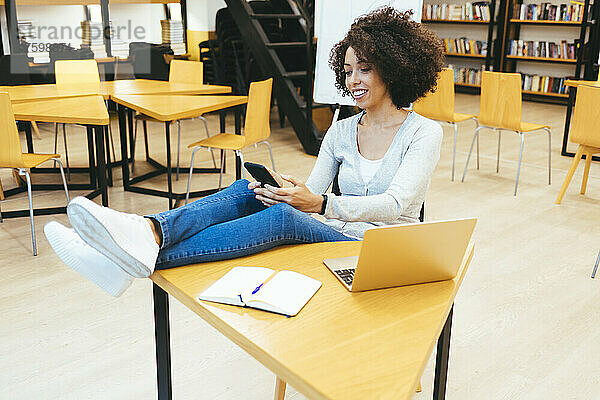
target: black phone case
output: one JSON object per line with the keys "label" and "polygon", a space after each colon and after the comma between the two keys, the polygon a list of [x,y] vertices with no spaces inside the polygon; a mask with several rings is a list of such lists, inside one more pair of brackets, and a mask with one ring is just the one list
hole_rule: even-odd
{"label": "black phone case", "polygon": [[245,162],[244,166],[249,173],[259,182],[261,182],[261,186],[268,184],[275,187],[281,187],[269,172],[263,165],[249,162]]}

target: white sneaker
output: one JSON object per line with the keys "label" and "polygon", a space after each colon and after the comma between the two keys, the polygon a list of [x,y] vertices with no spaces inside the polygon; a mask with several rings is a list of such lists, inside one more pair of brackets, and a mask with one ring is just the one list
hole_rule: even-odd
{"label": "white sneaker", "polygon": [[147,277],[151,275],[154,269],[159,250],[153,233],[147,220],[139,215],[120,212],[99,205],[84,197],[76,197],[67,205],[67,213],[72,226],[85,242],[106,256],[126,272],[135,277]]}
{"label": "white sneaker", "polygon": [[131,284],[134,278],[128,274],[102,254],[90,246],[81,239],[74,230],[63,225],[53,220],[44,226],[44,233],[50,244],[61,260],[71,268],[94,283],[110,295],[117,297],[121,295]]}

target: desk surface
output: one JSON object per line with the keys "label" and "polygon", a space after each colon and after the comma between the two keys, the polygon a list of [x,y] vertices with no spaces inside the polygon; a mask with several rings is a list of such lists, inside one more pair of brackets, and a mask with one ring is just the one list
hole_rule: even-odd
{"label": "desk surface", "polygon": [[161,96],[151,95],[116,95],[111,99],[117,103],[151,117],[160,121],[171,121],[181,119],[196,117],[205,113],[223,109],[247,103],[247,96],[200,96],[178,95]]}
{"label": "desk surface", "polygon": [[103,98],[108,99],[115,95],[136,94],[195,94],[199,95],[208,94],[225,94],[231,92],[231,87],[214,85],[204,85],[181,83],[170,83],[166,81],[160,81],[137,79],[139,80],[132,80],[103,81],[98,85],[72,85],[65,87],[59,87],[55,84],[28,85],[14,86],[0,86],[0,91],[8,91],[12,104],[24,102],[94,95],[101,95]]}
{"label": "desk surface", "polygon": [[[442,329],[473,254],[473,244],[469,247],[458,275],[454,280],[357,293],[348,292],[322,263],[322,258],[358,255],[361,242],[336,242],[281,247],[255,255],[237,259],[156,271],[150,278],[158,285],[172,295],[288,383],[311,399],[411,399],[418,382]],[[196,296],[230,269],[237,265],[267,267],[292,270],[303,273],[323,282],[323,286],[296,317],[291,318],[262,311],[195,300]]]}
{"label": "desk surface", "polygon": [[16,120],[29,121],[67,123],[93,125],[108,125],[109,121],[109,116],[104,102],[101,96],[91,96],[73,97],[24,102],[12,105],[14,115]]}

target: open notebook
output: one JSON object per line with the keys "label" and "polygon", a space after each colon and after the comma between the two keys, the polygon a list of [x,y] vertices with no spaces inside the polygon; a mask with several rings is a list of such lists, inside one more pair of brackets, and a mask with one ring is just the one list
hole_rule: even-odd
{"label": "open notebook", "polygon": [[263,267],[245,267],[241,266],[233,268],[199,295],[197,299],[239,306],[245,306],[290,316],[296,315],[318,290],[323,285],[320,281],[292,271],[278,271]]}

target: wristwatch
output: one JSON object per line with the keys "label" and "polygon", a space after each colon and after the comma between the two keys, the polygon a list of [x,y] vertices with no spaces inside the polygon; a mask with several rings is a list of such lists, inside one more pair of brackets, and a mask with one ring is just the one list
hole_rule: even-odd
{"label": "wristwatch", "polygon": [[323,200],[320,212],[319,213],[320,215],[324,215],[326,209],[328,197],[326,194],[322,194]]}

